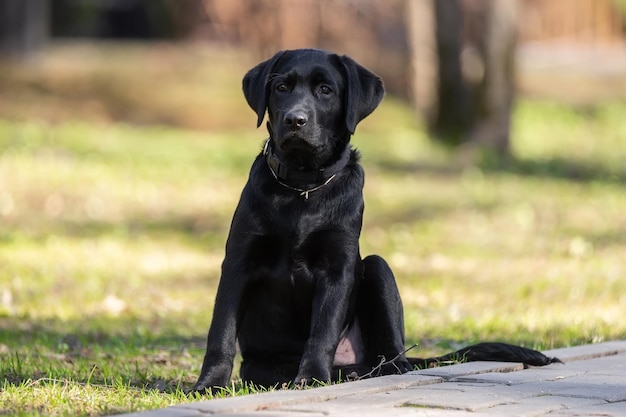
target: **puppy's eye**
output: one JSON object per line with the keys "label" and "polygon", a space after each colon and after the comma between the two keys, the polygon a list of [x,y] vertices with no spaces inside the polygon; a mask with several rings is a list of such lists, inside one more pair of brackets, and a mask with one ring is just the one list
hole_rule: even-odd
{"label": "puppy's eye", "polygon": [[329,86],[323,85],[319,87],[319,92],[322,94],[327,95],[332,93],[333,91]]}
{"label": "puppy's eye", "polygon": [[281,83],[276,86],[276,90],[280,92],[284,92],[288,90],[287,84]]}

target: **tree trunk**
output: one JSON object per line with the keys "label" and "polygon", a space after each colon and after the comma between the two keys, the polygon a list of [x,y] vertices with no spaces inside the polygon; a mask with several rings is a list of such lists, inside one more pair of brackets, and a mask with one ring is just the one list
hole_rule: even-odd
{"label": "tree trunk", "polygon": [[21,57],[27,56],[38,51],[44,46],[48,36],[49,28],[49,0],[2,0],[0,4],[0,56]]}
{"label": "tree trunk", "polygon": [[485,23],[479,48],[484,64],[484,77],[478,88],[476,102],[478,112],[473,128],[469,136],[469,141],[481,147],[503,156],[510,154],[510,124],[515,94],[515,52],[517,41],[516,21],[517,17],[517,2],[513,0],[483,0]]}
{"label": "tree trunk", "polygon": [[434,1],[414,0],[406,0],[406,6],[405,15],[410,56],[410,68],[409,77],[412,90],[410,95],[415,107],[422,116],[428,126],[432,126],[436,121],[438,113],[437,105],[438,101],[437,97],[438,91],[439,76],[438,72],[439,64],[438,51],[436,45],[436,22]]}
{"label": "tree trunk", "polygon": [[416,107],[423,117],[433,137],[447,145],[477,147],[503,155],[510,153],[509,129],[515,89],[514,79],[516,36],[517,0],[407,0],[406,11],[412,61],[412,90]]}
{"label": "tree trunk", "polygon": [[439,79],[437,85],[438,90],[437,99],[437,117],[431,127],[435,137],[450,145],[458,145],[463,139],[471,124],[473,117],[473,105],[470,101],[468,86],[463,76],[461,64],[461,55],[463,48],[463,16],[460,0],[434,0],[435,9],[436,27],[435,27]]}

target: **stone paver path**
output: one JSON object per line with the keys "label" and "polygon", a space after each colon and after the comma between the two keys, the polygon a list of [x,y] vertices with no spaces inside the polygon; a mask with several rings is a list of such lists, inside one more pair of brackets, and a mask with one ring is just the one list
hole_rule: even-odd
{"label": "stone paver path", "polygon": [[522,416],[626,416],[626,340],[554,350],[545,352],[549,356],[559,357],[566,364],[553,364],[545,367],[524,369],[520,364],[493,362],[477,362],[411,372],[407,374],[375,378],[302,391],[289,390],[177,405],[165,409],[125,415],[128,417],[197,417],[215,415],[246,417],[385,416]]}

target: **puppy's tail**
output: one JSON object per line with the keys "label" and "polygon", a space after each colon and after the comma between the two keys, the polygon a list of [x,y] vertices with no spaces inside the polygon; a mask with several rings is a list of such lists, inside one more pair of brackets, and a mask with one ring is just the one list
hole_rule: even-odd
{"label": "puppy's tail", "polygon": [[564,363],[556,357],[549,357],[538,351],[518,346],[496,342],[484,342],[478,344],[469,346],[459,350],[442,356],[430,358],[414,358],[406,357],[410,364],[418,369],[422,369],[463,362],[482,361],[517,362],[532,366],[544,366],[553,363]]}

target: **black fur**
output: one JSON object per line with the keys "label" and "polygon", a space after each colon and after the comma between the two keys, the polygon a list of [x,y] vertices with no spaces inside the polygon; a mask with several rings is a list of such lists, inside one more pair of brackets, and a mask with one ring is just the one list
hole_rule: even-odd
{"label": "black fur", "polygon": [[454,352],[439,357],[427,358],[423,359],[419,358],[408,358],[409,362],[416,367],[420,369],[452,363],[480,361],[518,362],[532,366],[544,366],[553,363],[563,363],[560,359],[553,357],[549,357],[538,351],[504,343],[494,342],[484,342],[469,346]]}

